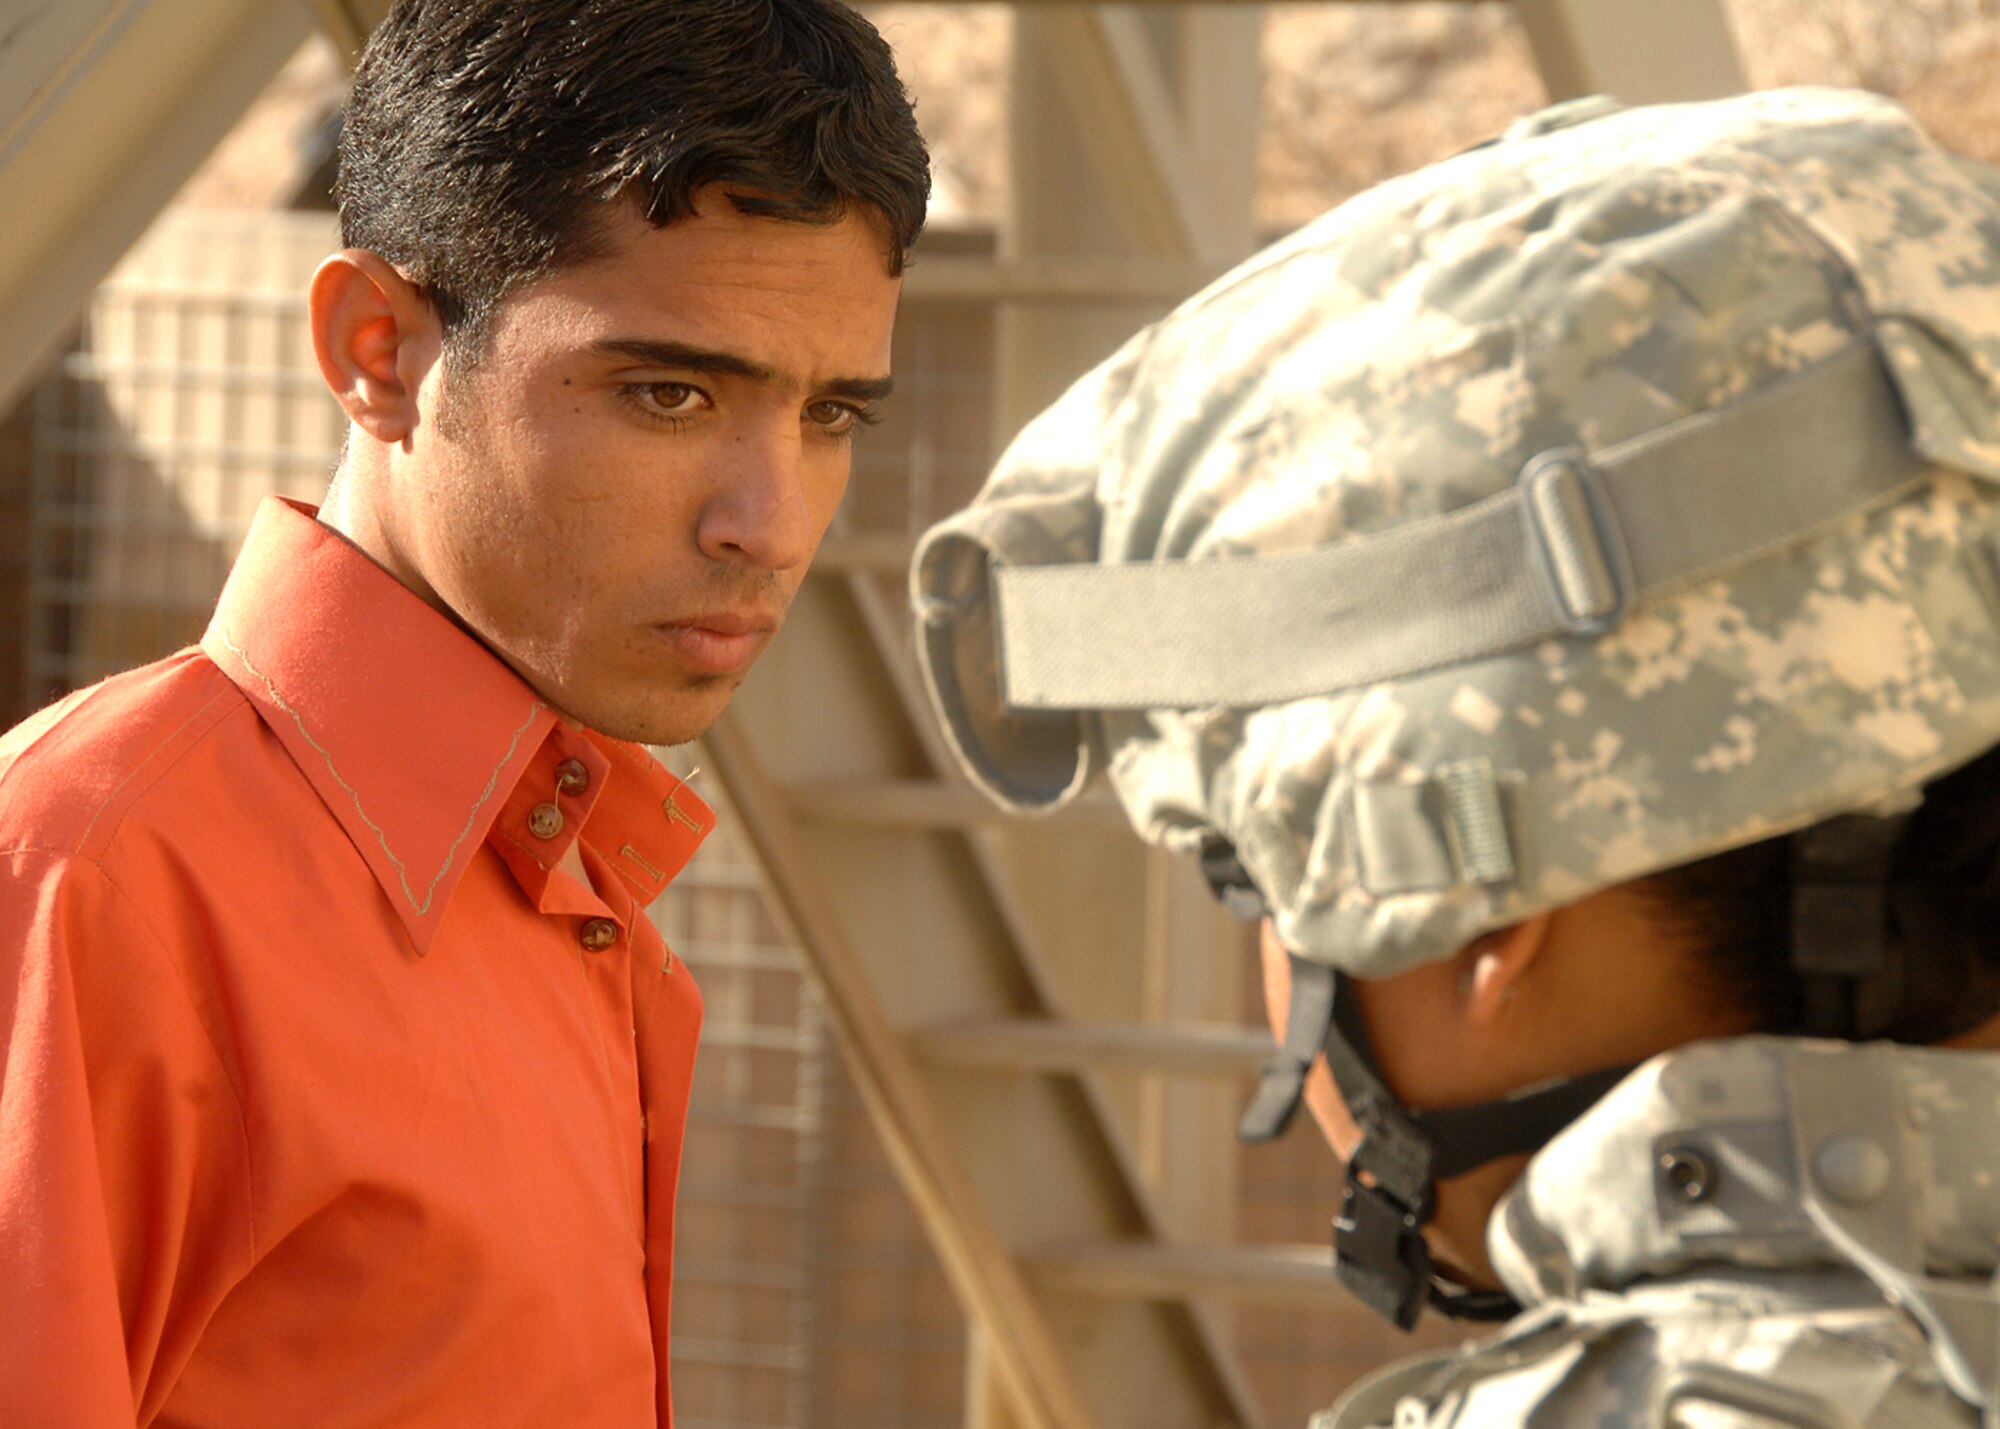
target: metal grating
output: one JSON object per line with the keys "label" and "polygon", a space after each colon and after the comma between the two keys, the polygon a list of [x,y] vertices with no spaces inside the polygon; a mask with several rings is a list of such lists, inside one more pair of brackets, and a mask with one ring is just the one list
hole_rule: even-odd
{"label": "metal grating", "polygon": [[[654,912],[667,941],[694,973],[706,1004],[676,1212],[676,1279],[672,1347],[677,1420],[689,1429],[786,1429],[808,1423],[818,1335],[812,1274],[822,1233],[825,1072],[829,1057],[819,1000],[798,956],[770,919],[754,864],[721,808],[718,827]],[[699,756],[674,750],[668,762],[685,776]]]}
{"label": "metal grating", "polygon": [[92,298],[77,341],[30,392],[24,418],[28,492],[22,689],[29,707],[197,640],[257,503],[269,491],[316,499],[337,456],[345,422],[313,368],[300,294],[331,233],[324,219],[198,214],[170,213]]}

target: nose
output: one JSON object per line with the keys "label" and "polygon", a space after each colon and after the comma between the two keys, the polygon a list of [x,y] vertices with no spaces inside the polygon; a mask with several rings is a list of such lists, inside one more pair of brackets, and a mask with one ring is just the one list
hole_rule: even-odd
{"label": "nose", "polygon": [[810,558],[818,537],[808,497],[806,457],[799,432],[747,435],[732,444],[731,456],[718,473],[717,485],[702,508],[697,533],[700,548],[707,557],[722,563],[745,563],[780,573],[802,565]]}

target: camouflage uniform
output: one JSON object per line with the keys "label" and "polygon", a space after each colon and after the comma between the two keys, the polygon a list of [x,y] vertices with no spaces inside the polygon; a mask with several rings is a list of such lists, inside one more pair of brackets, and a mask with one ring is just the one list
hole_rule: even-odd
{"label": "camouflage uniform", "polygon": [[1541,1153],[1496,1213],[1488,1238],[1495,1265],[1527,1309],[1503,1334],[1455,1353],[1419,1357],[1376,1374],[1315,1422],[1314,1429],[1414,1429],[1418,1426],[1653,1425],[1977,1426],[1972,1397],[1991,1393],[2000,1328],[1990,1287],[2000,1243],[2000,1190],[1993,1173],[2000,1136],[2000,1058],[1961,1052],[1749,1038],[1686,1047],[1644,1066]]}
{"label": "camouflage uniform", "polygon": [[[1529,119],[1498,141],[1366,193],[1251,260],[1126,345],[1019,435],[976,502],[926,535],[912,569],[919,657],[951,744],[974,783],[1016,812],[1056,809],[1102,769],[1143,837],[1187,851],[1227,842],[1295,955],[1369,978],[1451,956],[1481,933],[1618,883],[1857,810],[1909,809],[1924,783],[2000,742],[2000,176],[1942,152],[1894,106],[1871,95],[1800,89],[1645,111],[1582,100]],[[1969,1423],[1925,1375],[1925,1344],[1835,1241],[1769,1279],[1767,1226],[1681,1245],[1681,1260],[1581,1261],[1575,1275],[1544,1278],[1527,1246],[1567,1245],[1603,1204],[1530,1174],[1498,1231],[1513,1288],[1543,1309],[1465,1372],[1493,1380],[1470,1410],[1449,1384],[1407,1423],[1514,1423],[1489,1397],[1579,1359],[1598,1403],[1625,1392],[1630,1365],[1711,1356],[1710,1335],[1742,1337],[1726,1360],[1761,1372],[1792,1343],[1817,1367],[1841,1344],[1882,1367],[1911,1415],[1855,1422]],[[1535,1164],[1646,1140],[1651,1110],[1613,1099]],[[2000,1148],[1989,1057],[1960,1055],[1981,1098],[1959,1133]],[[1985,1219],[1982,1257],[1952,1268],[1991,1314],[1995,1220]],[[1618,1202],[1626,1239],[1654,1244],[1657,1201]],[[1770,1348],[1765,1320],[1836,1325]],[[1992,1398],[1991,1320],[1980,1385],[1953,1385],[1968,1403]],[[1535,1423],[1647,1422],[1579,1408]]]}

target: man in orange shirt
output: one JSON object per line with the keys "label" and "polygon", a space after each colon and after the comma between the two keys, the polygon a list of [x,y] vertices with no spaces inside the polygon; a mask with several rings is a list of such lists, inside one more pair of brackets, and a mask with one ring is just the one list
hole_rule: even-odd
{"label": "man in orange shirt", "polygon": [[310,297],[317,359],[352,427],[324,508],[266,504],[200,647],[70,696],[0,741],[0,1425],[665,1425],[673,1194],[701,999],[644,914],[710,826],[710,811],[640,748],[699,735],[775,632],[846,484],[853,433],[886,392],[899,271],[923,220],[928,162],[886,45],[833,0],[404,0],[370,41],[345,119],[339,192],[345,248],[320,267]]}

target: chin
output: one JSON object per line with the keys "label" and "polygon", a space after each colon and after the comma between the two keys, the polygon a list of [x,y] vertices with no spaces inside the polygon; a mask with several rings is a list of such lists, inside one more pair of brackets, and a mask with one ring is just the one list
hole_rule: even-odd
{"label": "chin", "polygon": [[615,739],[650,746],[673,746],[689,743],[704,734],[724,710],[737,682],[733,680],[710,687],[679,691],[670,699],[651,701],[640,699],[620,705],[609,705],[570,712],[575,719],[595,731]]}
{"label": "chin", "polygon": [[715,714],[700,718],[656,716],[581,718],[580,722],[596,732],[616,740],[656,747],[682,745],[699,738],[714,723]]}

